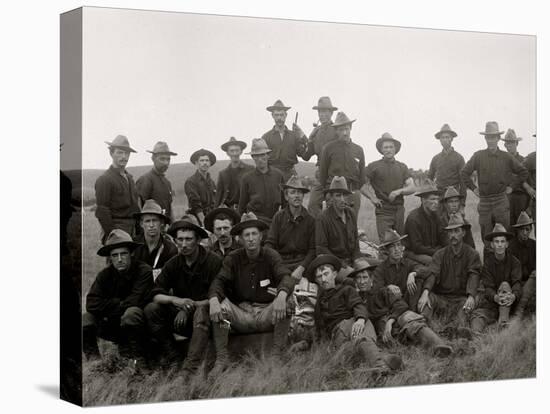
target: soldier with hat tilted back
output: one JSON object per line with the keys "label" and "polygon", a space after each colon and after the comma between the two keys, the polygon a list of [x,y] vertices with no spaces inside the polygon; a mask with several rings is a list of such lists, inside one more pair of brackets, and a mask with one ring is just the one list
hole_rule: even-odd
{"label": "soldier with hat tilted back", "polygon": [[97,207],[95,215],[98,219],[102,229],[102,235],[101,239],[102,243],[113,229],[122,229],[133,237],[135,234],[135,220],[132,214],[139,212],[138,197],[135,184],[132,175],[125,171],[131,152],[137,152],[130,147],[128,139],[122,135],[118,135],[112,142],[104,141],[109,147],[109,152],[112,159],[112,165],[96,180],[95,189],[96,203]]}
{"label": "soldier with hat tilted back", "polygon": [[151,159],[153,162],[153,168],[148,172],[137,179],[136,185],[141,204],[150,199],[154,200],[164,210],[167,217],[173,220],[172,211],[172,203],[174,194],[171,183],[165,176],[170,164],[171,156],[175,156],[178,154],[171,151],[167,143],[163,141],[159,141],[154,145],[153,149],[146,151],[152,154]]}
{"label": "soldier with hat tilted back", "polygon": [[216,198],[216,186],[210,175],[209,171],[210,167],[216,163],[216,157],[212,152],[205,149],[201,149],[194,152],[190,158],[191,163],[195,165],[197,169],[195,173],[185,181],[184,188],[188,201],[188,208],[187,213],[193,214],[203,226],[205,215],[215,208]]}
{"label": "soldier with hat tilted back", "polygon": [[[447,225],[452,215],[458,214],[462,216],[463,220],[467,223],[464,211],[461,207],[463,199],[463,195],[458,192],[454,186],[449,186],[446,190],[440,202],[441,206],[440,211],[441,212],[440,217],[443,228]],[[475,249],[475,244],[472,232],[471,227],[467,227],[465,236],[463,242]]]}
{"label": "soldier with hat tilted back", "polygon": [[228,141],[221,145],[221,149],[227,154],[230,160],[230,164],[224,169],[220,171],[217,179],[216,206],[228,206],[236,210],[239,202],[241,180],[243,175],[254,169],[254,167],[241,161],[240,157],[247,144],[231,136]]}
{"label": "soldier with hat tilted back", "polygon": [[[516,174],[512,174],[511,178],[512,182],[511,186],[512,190],[508,195],[510,207],[510,224],[516,222],[521,212],[527,210],[531,199],[519,178]],[[517,136],[513,129],[508,129],[502,140],[504,141],[504,145],[508,153],[519,162],[523,164],[525,157],[519,154],[517,147],[522,138]]]}

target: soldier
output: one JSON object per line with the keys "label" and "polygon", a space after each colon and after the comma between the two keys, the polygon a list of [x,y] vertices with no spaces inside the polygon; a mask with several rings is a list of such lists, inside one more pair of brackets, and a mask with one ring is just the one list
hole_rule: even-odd
{"label": "soldier", "polygon": [[[462,180],[468,188],[472,190],[479,198],[478,211],[482,237],[485,241],[485,247],[489,245],[485,237],[491,230],[495,222],[501,223],[505,228],[509,228],[510,222],[510,209],[507,195],[511,190],[511,174],[517,174],[517,183],[524,183],[528,177],[528,172],[517,160],[498,148],[498,142],[503,132],[499,130],[497,122],[491,121],[486,124],[485,132],[479,132],[486,137],[487,149],[475,152],[461,171]],[[474,171],[477,171],[479,185],[476,187],[473,182],[471,176]]]}
{"label": "soldier", "polygon": [[460,201],[463,210],[467,193],[466,188],[462,182],[460,172],[465,165],[465,161],[462,155],[455,151],[451,144],[456,136],[457,138],[457,133],[451,129],[448,124],[444,124],[439,131],[435,134],[435,138],[439,140],[442,147],[442,151],[433,157],[430,166],[428,173],[428,178],[435,181],[436,186],[442,194],[448,188],[452,186],[461,196]]}
{"label": "soldier", "polygon": [[270,130],[261,136],[271,150],[269,161],[270,166],[282,171],[284,183],[293,175],[297,174],[294,167],[298,162],[297,156],[302,156],[305,152],[307,144],[307,139],[299,127],[293,123],[292,131],[287,128],[285,124],[287,112],[290,108],[284,105],[281,100],[277,100],[273,105],[267,107],[266,110],[270,112],[275,123],[274,127]]}
{"label": "soldier", "polygon": [[527,181],[523,183],[523,187],[527,193],[530,197],[529,209],[533,220],[536,220],[536,150],[527,155],[522,165],[528,170],[528,176]]}
{"label": "soldier", "polygon": [[[526,210],[529,207],[530,197],[519,178],[516,174],[512,174],[511,181],[512,192],[508,194],[510,209],[510,223],[515,223],[517,220],[521,212]],[[516,136],[514,129],[508,129],[502,140],[504,141],[504,145],[508,153],[519,162],[523,164],[525,159],[517,150],[518,145],[522,138]]]}
{"label": "soldier", "polygon": [[224,169],[220,171],[217,179],[216,204],[217,207],[224,205],[236,210],[238,207],[240,193],[241,179],[244,174],[254,169],[254,167],[240,160],[240,156],[247,145],[245,142],[237,140],[232,136],[228,141],[221,145],[221,149],[227,154],[230,159],[230,164]]}
{"label": "soldier", "polygon": [[143,175],[137,180],[136,185],[141,205],[147,200],[152,199],[157,202],[164,211],[166,216],[171,220],[174,218],[172,214],[172,202],[174,193],[170,181],[166,178],[165,174],[169,167],[172,156],[178,155],[170,150],[167,143],[159,140],[155,145],[152,151],[146,151],[152,154],[151,158],[153,162],[153,167],[150,171]]}
{"label": "soldier", "polygon": [[231,234],[231,230],[234,225],[239,222],[239,215],[234,209],[226,207],[218,207],[210,212],[205,218],[205,228],[215,235],[216,240],[211,246],[211,250],[223,258],[233,251],[241,247],[240,245]]}
{"label": "soldier", "polygon": [[134,214],[143,232],[143,243],[134,250],[133,255],[134,259],[147,263],[152,268],[153,274],[153,278],[156,279],[164,265],[167,261],[178,253],[177,248],[173,242],[162,233],[161,229],[166,225],[170,223],[169,217],[164,214],[162,207],[154,200],[150,199],[145,201],[141,210],[139,213]]}
{"label": "soldier", "polygon": [[268,154],[272,152],[263,139],[253,139],[250,153],[256,165],[255,169],[243,175],[241,183],[241,189],[239,201],[239,213],[252,212],[268,225],[270,224],[273,217],[281,205],[281,195],[280,186],[285,183],[282,173],[277,169],[271,167],[268,163]]}
{"label": "soldier", "polygon": [[184,185],[184,189],[188,199],[188,208],[187,213],[193,214],[198,220],[201,226],[203,225],[205,216],[215,207],[216,198],[216,190],[214,181],[210,178],[209,168],[216,163],[216,156],[211,152],[204,149],[200,149],[192,154],[190,158],[191,163],[197,167],[196,173],[187,179]]}
{"label": "soldier", "polygon": [[99,221],[102,228],[101,242],[104,243],[105,239],[113,229],[121,229],[133,237],[135,234],[135,220],[132,214],[139,212],[138,197],[135,184],[132,175],[127,172],[126,168],[131,152],[137,152],[131,148],[128,140],[125,136],[119,135],[111,142],[105,142],[109,147],[109,152],[112,159],[112,165],[96,180],[95,187],[95,191],[97,208],[95,214]]}
{"label": "soldier", "polygon": [[[464,199],[464,196],[458,192],[454,186],[451,186],[447,188],[441,201],[443,206],[440,218],[442,227],[446,227],[451,217],[456,214],[461,215],[465,223],[469,224],[465,218],[465,214],[461,206]],[[475,244],[471,229],[471,225],[463,228],[466,232],[463,242],[475,249]],[[448,240],[444,243],[448,245]]]}
{"label": "soldier", "polygon": [[129,359],[129,366],[136,374],[141,369],[146,368],[143,346],[146,325],[142,308],[146,303],[153,284],[153,278],[151,269],[147,264],[132,259],[131,252],[138,246],[126,232],[120,229],[114,229],[108,236],[103,247],[98,250],[97,255],[110,258],[110,264],[98,273],[86,297],[86,312],[82,317],[82,331],[83,351],[88,360],[96,359],[101,357],[97,342],[97,336],[118,344],[121,356]]}
{"label": "soldier", "polygon": [[414,181],[407,166],[403,163],[396,160],[395,155],[400,151],[401,143],[386,132],[376,142],[376,148],[384,157],[380,160],[374,161],[368,165],[365,172],[366,178],[366,184],[361,191],[375,206],[376,223],[380,241],[388,229],[393,229],[402,234],[404,230],[404,196],[414,193]]}
{"label": "soldier", "polygon": [[335,141],[337,138],[335,129],[333,125],[332,115],[338,108],[333,106],[329,97],[320,97],[317,105],[311,109],[317,110],[319,118],[319,124],[314,124],[314,128],[309,137],[307,149],[305,153],[302,157],[305,161],[309,161],[313,155],[317,156],[315,176],[316,182],[311,191],[308,204],[308,212],[316,219],[322,208],[324,183],[320,183],[320,160],[323,148],[330,142]]}
{"label": "soldier", "polygon": [[309,189],[303,185],[302,181],[297,176],[293,176],[282,187],[287,204],[285,208],[277,212],[273,218],[268,234],[266,242],[266,246],[276,250],[281,256],[284,264],[292,271],[291,275],[296,282],[299,282],[308,266],[315,256],[315,220],[302,205],[304,194],[308,193]]}

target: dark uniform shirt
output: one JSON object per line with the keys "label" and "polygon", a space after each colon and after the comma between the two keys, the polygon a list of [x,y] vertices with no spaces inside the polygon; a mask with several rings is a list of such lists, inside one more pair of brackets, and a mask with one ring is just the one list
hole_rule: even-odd
{"label": "dark uniform shirt", "polygon": [[[465,235],[463,239],[463,242],[468,245],[475,249],[475,243],[474,241],[472,232],[471,227],[467,228],[464,228],[465,232]],[[450,218],[448,214],[445,211],[444,213],[440,215],[441,225],[443,229],[447,226]],[[449,242],[449,237],[447,231],[444,230],[446,235],[445,244],[446,246]],[[464,216],[463,212],[462,214],[463,218],[465,224],[469,224],[469,223]]]}
{"label": "dark uniform shirt", "polygon": [[315,311],[315,319],[318,330],[330,336],[333,330],[341,321],[352,318],[356,319],[363,318],[367,322],[368,316],[367,309],[357,292],[353,287],[346,284],[337,284],[335,288],[327,290],[322,290],[317,300]]}
{"label": "dark uniform shirt", "polygon": [[405,223],[405,233],[408,234],[408,239],[404,239],[404,243],[409,250],[416,254],[420,254],[432,256],[438,250],[446,244],[447,236],[442,227],[440,219],[436,214],[427,214],[423,207],[420,206],[409,213]]}
{"label": "dark uniform shirt", "polygon": [[218,240],[213,243],[210,250],[215,253],[219,255],[222,259],[229,254],[229,253],[242,247],[233,237],[232,240],[232,244],[228,247],[223,249],[223,252]]}
{"label": "dark uniform shirt", "polygon": [[244,174],[253,170],[254,167],[241,161],[235,169],[230,165],[219,172],[217,182],[216,205],[217,206],[224,204],[231,207],[238,205],[239,201],[241,184],[241,180]]}
{"label": "dark uniform shirt", "polygon": [[507,250],[504,259],[501,261],[496,259],[495,254],[490,254],[485,257],[481,273],[481,279],[485,292],[485,298],[490,304],[494,304],[494,297],[501,283],[505,281],[509,283],[515,296],[519,299],[521,292],[521,280],[522,276],[521,265],[518,259]]}
{"label": "dark uniform shirt", "polygon": [[137,191],[142,203],[149,199],[155,200],[165,211],[165,215],[172,219],[172,204],[174,192],[173,192],[171,183],[166,177],[164,173],[159,173],[154,167],[150,171],[138,178],[136,183]]}
{"label": "dark uniform shirt", "polygon": [[373,322],[380,318],[384,318],[397,320],[398,317],[402,315],[405,311],[409,310],[409,305],[402,299],[395,299],[389,294],[389,290],[386,286],[376,291],[372,290],[368,292],[358,292],[363,302],[367,307],[369,318]]}
{"label": "dark uniform shirt", "polygon": [[237,303],[245,301],[256,303],[271,303],[276,297],[268,292],[268,288],[275,288],[278,292],[283,291],[290,295],[294,288],[294,282],[290,275],[290,271],[282,262],[280,255],[274,250],[268,247],[261,247],[259,256],[254,259],[249,258],[244,248],[238,249],[227,255],[223,261],[223,266],[212,283],[209,292],[209,298],[216,297],[221,301],[226,297]]}
{"label": "dark uniform shirt", "polygon": [[352,209],[348,207],[343,208],[346,218],[345,224],[337,213],[335,208],[331,205],[318,216],[316,220],[315,236],[316,244],[316,254],[331,254],[342,260],[346,260],[351,261],[360,256],[359,244],[358,240],[357,221],[355,215]]}
{"label": "dark uniform shirt", "polygon": [[536,152],[531,152],[531,153],[527,155],[527,156],[523,162],[523,166],[527,169],[528,173],[527,183],[534,189],[536,189]]}
{"label": "dark uniform shirt", "polygon": [[517,181],[523,183],[528,177],[528,172],[522,164],[509,154],[498,149],[494,153],[488,149],[476,151],[461,171],[462,180],[467,187],[473,191],[476,188],[471,178],[472,172],[477,171],[479,192],[480,196],[492,196],[504,193],[507,187],[512,185],[511,177],[512,173],[517,175]]}
{"label": "dark uniform shirt", "polygon": [[302,157],[305,161],[309,161],[313,155],[317,155],[317,160],[316,165],[319,166],[320,164],[320,160],[323,148],[330,142],[335,141],[337,137],[334,126],[332,126],[333,122],[331,121],[325,124],[321,124],[314,128],[309,137],[308,144],[306,151]]}
{"label": "dark uniform shirt", "polygon": [[297,155],[301,156],[305,153],[306,144],[305,139],[299,138],[297,134],[293,131],[288,129],[285,124],[284,128],[283,139],[277,129],[274,127],[270,130],[261,136],[272,151],[269,155],[269,165],[282,170],[286,170],[298,163]]}
{"label": "dark uniform shirt", "polygon": [[365,160],[363,148],[353,142],[345,142],[342,140],[336,140],[327,144],[322,151],[320,163],[320,184],[324,186],[328,186],[334,176],[345,176],[349,189],[353,191],[360,189],[365,182]]}
{"label": "dark uniform shirt", "polygon": [[400,262],[396,263],[392,263],[389,257],[377,266],[373,273],[373,291],[376,291],[390,285],[394,285],[400,288],[403,295],[407,295],[407,283],[408,275],[412,272],[417,272],[417,278],[421,279],[424,277],[423,266],[407,258],[402,258]]}
{"label": "dark uniform shirt", "polygon": [[[526,192],[523,187],[523,182],[528,180],[521,180],[521,179],[517,174],[511,173],[510,174],[510,178],[509,178],[513,192],[520,193],[526,193]],[[515,158],[517,161],[523,165],[525,158],[518,153],[514,154],[510,155]]]}
{"label": "dark uniform shirt", "polygon": [[195,262],[189,268],[183,255],[179,254],[175,256],[166,263],[156,281],[153,289],[151,293],[151,298],[158,294],[168,295],[171,288],[174,296],[182,298],[189,298],[195,301],[208,299],[208,290],[213,280],[221,268],[222,260],[219,256],[206,250],[201,246],[199,246],[199,254]]}
{"label": "dark uniform shirt", "polygon": [[250,211],[260,218],[268,219],[270,221],[281,205],[281,190],[280,185],[284,184],[283,174],[278,170],[270,167],[266,173],[260,172],[257,168],[247,173],[242,177],[239,204],[239,215]]}
{"label": "dark uniform shirt", "polygon": [[464,196],[466,195],[466,188],[462,182],[460,175],[460,172],[465,165],[465,161],[462,155],[457,152],[451,147],[448,151],[443,150],[432,158],[428,172],[428,176],[431,180],[435,180],[438,189],[443,190],[450,186],[452,186]]}
{"label": "dark uniform shirt", "polygon": [[279,252],[285,264],[292,270],[301,265],[306,269],[315,256],[315,220],[303,206],[299,214],[296,218],[293,217],[288,206],[275,214],[269,230],[266,242],[266,246],[270,247]]}
{"label": "dark uniform shirt", "polygon": [[424,284],[423,288],[438,294],[445,295],[465,296],[470,295],[475,297],[479,286],[481,267],[481,262],[479,254],[476,250],[468,245],[463,243],[462,249],[455,255],[450,245],[439,250],[434,254],[432,262],[428,268],[429,277]]}
{"label": "dark uniform shirt", "polygon": [[510,241],[508,249],[509,252],[518,259],[521,264],[522,274],[522,280],[525,281],[528,279],[532,272],[536,270],[536,241],[530,238],[525,242],[520,242],[516,237]]}
{"label": "dark uniform shirt", "polygon": [[141,242],[144,243],[136,248],[133,253],[133,258],[148,264],[153,269],[159,269],[163,268],[166,262],[174,256],[178,254],[177,246],[165,236],[161,236],[157,245],[151,252],[143,238],[143,236]]}
{"label": "dark uniform shirt", "polygon": [[403,195],[400,195],[395,198],[393,202],[390,202],[388,197],[391,192],[404,186],[406,180],[412,177],[406,164],[405,164],[394,159],[389,161],[385,158],[382,159],[372,162],[366,167],[365,173],[375,191],[377,197],[384,202],[393,205],[404,205],[404,200]]}
{"label": "dark uniform shirt", "polygon": [[92,285],[86,299],[86,310],[98,318],[120,318],[127,308],[136,306],[141,308],[148,303],[149,294],[153,286],[153,277],[151,267],[144,263],[133,259],[129,269],[125,274],[121,274],[111,265],[100,271]]}
{"label": "dark uniform shirt", "polygon": [[215,184],[208,172],[205,177],[197,170],[195,174],[189,177],[184,184],[184,189],[188,199],[189,212],[196,215],[201,212],[205,215],[213,209],[215,208],[215,201],[216,193]]}
{"label": "dark uniform shirt", "polygon": [[132,175],[124,171],[125,176],[121,175],[121,170],[111,166],[96,180],[95,187],[96,200],[97,208],[95,214],[99,221],[105,234],[108,235],[114,228],[113,219],[133,219],[133,214],[139,212],[138,197],[134,181]]}

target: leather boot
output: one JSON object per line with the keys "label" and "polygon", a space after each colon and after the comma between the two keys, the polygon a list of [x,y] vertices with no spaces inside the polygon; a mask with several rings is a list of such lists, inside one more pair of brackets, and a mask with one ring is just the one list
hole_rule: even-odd
{"label": "leather boot", "polygon": [[425,327],[418,331],[418,337],[420,341],[423,345],[432,349],[435,356],[443,358],[448,357],[452,352],[452,348],[444,343],[444,342],[431,328]]}
{"label": "leather boot", "polygon": [[290,318],[286,318],[281,321],[277,322],[274,327],[273,338],[273,344],[272,353],[274,357],[279,358],[283,355],[283,353],[286,349],[288,338],[288,334],[290,326]]}
{"label": "leather boot", "polygon": [[92,361],[96,360],[101,359],[101,354],[100,354],[97,342],[96,330],[94,326],[90,328],[83,328],[83,351],[85,356],[88,361]]}
{"label": "leather boot", "polygon": [[499,312],[498,323],[500,327],[504,327],[508,325],[509,322],[510,306],[506,306],[500,305],[499,308]]}
{"label": "leather boot", "polygon": [[196,373],[202,361],[204,355],[207,349],[208,343],[208,331],[202,328],[194,328],[189,345],[187,356],[183,364],[183,369],[184,375],[192,375]]}
{"label": "leather boot", "polygon": [[389,365],[393,361],[385,361],[383,357],[382,353],[376,344],[372,339],[368,338],[360,342],[358,345],[360,352],[369,367],[374,371],[380,374],[385,374],[390,370]]}
{"label": "leather boot", "polygon": [[229,329],[219,323],[213,322],[212,327],[213,337],[216,354],[216,360],[213,368],[209,375],[209,376],[214,378],[221,374],[226,369],[229,364],[228,343]]}
{"label": "leather boot", "polygon": [[536,284],[536,278],[530,277],[525,283],[522,288],[522,292],[521,297],[518,303],[515,314],[517,317],[522,318],[524,314],[526,306],[531,298],[535,296]]}

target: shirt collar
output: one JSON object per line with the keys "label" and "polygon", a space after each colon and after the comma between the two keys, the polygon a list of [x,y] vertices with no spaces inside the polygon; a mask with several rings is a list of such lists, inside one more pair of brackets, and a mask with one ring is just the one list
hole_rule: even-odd
{"label": "shirt collar", "polygon": [[198,169],[197,169],[194,175],[198,178],[205,180],[206,179],[207,181],[210,177],[210,173],[208,172],[207,172],[205,177],[200,173]]}
{"label": "shirt collar", "polygon": [[269,165],[266,173],[264,173],[260,172],[258,168],[256,166],[255,168],[255,172],[256,174],[261,176],[262,175],[270,175],[272,170],[270,166]]}
{"label": "shirt collar", "polygon": [[162,177],[166,175],[165,174],[160,172],[154,167],[153,166],[152,171],[153,173],[157,175]]}
{"label": "shirt collar", "polygon": [[454,148],[451,146],[448,150],[444,149],[442,150],[442,154],[447,155],[448,155],[454,151]]}
{"label": "shirt collar", "polygon": [[299,221],[303,220],[305,213],[305,209],[302,205],[300,208],[300,210],[297,217],[295,221],[294,218],[291,211],[290,212],[290,207],[287,205],[284,209],[288,217],[287,218],[289,222]]}
{"label": "shirt collar", "polygon": [[112,165],[110,165],[109,170],[113,173],[120,176],[125,175],[129,175],[127,171],[124,169],[115,167]]}
{"label": "shirt collar", "polygon": [[265,247],[260,247],[260,251],[258,257],[255,259],[250,259],[247,253],[245,248],[242,248],[241,256],[242,258],[243,263],[247,264],[251,263],[255,263],[262,262],[263,260]]}

